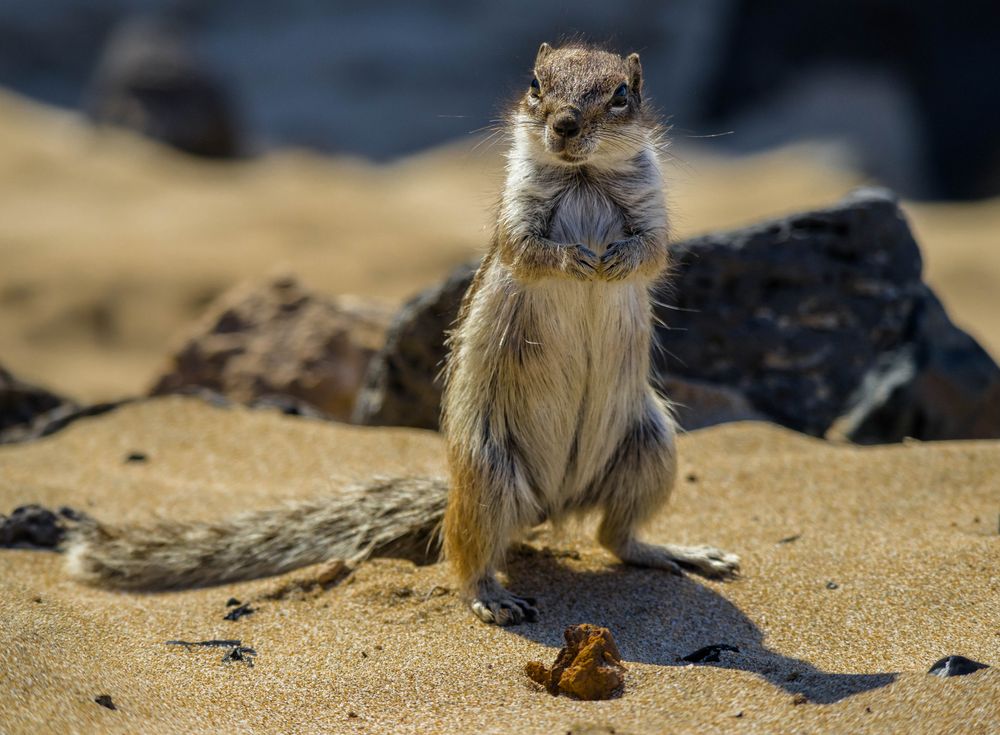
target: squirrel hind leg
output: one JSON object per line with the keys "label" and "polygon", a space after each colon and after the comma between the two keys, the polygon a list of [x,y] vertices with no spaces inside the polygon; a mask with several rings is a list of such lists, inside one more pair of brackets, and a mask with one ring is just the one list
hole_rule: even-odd
{"label": "squirrel hind leg", "polygon": [[598,531],[598,541],[626,564],[661,569],[678,575],[687,570],[709,577],[732,577],[739,570],[739,559],[736,555],[708,546],[682,546],[649,544],[638,540],[636,531],[666,502],[672,488],[676,471],[673,426],[667,414],[658,412],[658,404],[652,403],[642,418],[623,440],[600,483],[599,496],[605,513]]}
{"label": "squirrel hind leg", "polygon": [[484,622],[500,625],[511,625],[538,619],[534,600],[512,594],[497,581],[494,571],[502,562],[513,534],[530,523],[536,513],[532,510],[525,484],[516,470],[510,473],[510,462],[494,462],[493,467],[509,470],[491,473],[465,472],[463,463],[452,462],[452,483],[443,527],[445,556],[459,581],[461,590],[473,613]]}

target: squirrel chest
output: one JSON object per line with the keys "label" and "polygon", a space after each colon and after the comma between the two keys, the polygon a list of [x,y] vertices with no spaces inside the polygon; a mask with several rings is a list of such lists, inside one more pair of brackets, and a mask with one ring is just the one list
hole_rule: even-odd
{"label": "squirrel chest", "polygon": [[[554,516],[585,504],[586,487],[603,470],[621,438],[641,411],[647,393],[650,310],[646,281],[632,279],[615,283],[599,280],[585,282],[562,278],[548,278],[526,284],[503,272],[503,266],[495,261],[491,267],[499,271],[484,280],[484,288],[476,295],[468,323],[489,325],[466,343],[460,382],[470,381],[464,396],[480,404],[478,412],[493,436],[508,443],[524,461],[528,476],[523,479],[523,492],[530,492],[546,516]],[[546,236],[557,242],[581,243],[598,253],[625,234],[623,215],[611,200],[589,187],[570,187],[555,200]],[[483,382],[472,376],[490,376]]]}
{"label": "squirrel chest", "polygon": [[605,195],[598,189],[585,183],[569,186],[557,199],[552,211],[547,237],[557,242],[570,244],[582,243],[599,255],[604,252],[609,243],[624,237],[624,218],[619,208]]}

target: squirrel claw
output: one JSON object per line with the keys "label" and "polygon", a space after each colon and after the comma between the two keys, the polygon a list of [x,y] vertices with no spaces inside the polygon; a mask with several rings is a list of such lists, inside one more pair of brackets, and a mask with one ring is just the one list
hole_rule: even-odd
{"label": "squirrel claw", "polygon": [[627,252],[624,248],[620,247],[620,243],[616,242],[609,245],[607,249],[600,258],[600,264],[601,274],[604,279],[608,281],[620,281],[627,277],[633,269],[630,265],[625,257]]}
{"label": "squirrel claw", "polygon": [[484,622],[502,626],[515,625],[525,622],[535,622],[538,618],[538,611],[534,604],[534,600],[530,598],[523,598],[504,591],[503,593],[495,596],[477,598],[472,601],[471,606],[473,613]]}
{"label": "squirrel claw", "polygon": [[569,275],[580,280],[593,280],[597,274],[599,265],[599,260],[596,254],[585,246],[581,244],[568,247],[566,266],[566,270]]}

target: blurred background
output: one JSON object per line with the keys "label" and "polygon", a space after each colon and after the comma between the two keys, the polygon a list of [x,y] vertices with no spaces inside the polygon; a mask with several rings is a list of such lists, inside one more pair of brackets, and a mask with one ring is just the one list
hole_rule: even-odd
{"label": "blurred background", "polygon": [[581,37],[642,54],[648,95],[671,125],[670,197],[680,237],[834,201],[859,183],[880,183],[900,193],[924,253],[927,276],[958,324],[973,333],[994,356],[1000,355],[1000,96],[996,76],[1000,58],[1000,3],[881,0],[642,0],[554,2],[343,2],[232,0],[203,3],[160,0],[4,0],[0,13],[0,363],[24,377],[90,402],[148,390],[177,339],[217,296],[238,281],[280,271],[295,273],[323,293],[360,295],[388,310],[485,248],[491,209],[501,182],[503,141],[488,135],[508,102],[524,90],[539,42]]}

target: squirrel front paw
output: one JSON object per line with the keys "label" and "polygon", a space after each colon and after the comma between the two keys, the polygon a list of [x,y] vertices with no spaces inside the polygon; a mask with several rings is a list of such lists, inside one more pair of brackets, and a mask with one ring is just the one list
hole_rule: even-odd
{"label": "squirrel front paw", "polygon": [[635,271],[637,267],[632,249],[627,241],[620,240],[610,244],[600,258],[600,274],[606,281],[619,281],[625,279]]}
{"label": "squirrel front paw", "polygon": [[581,244],[567,246],[564,252],[563,271],[571,277],[580,280],[593,280],[597,274],[600,262],[597,254]]}

